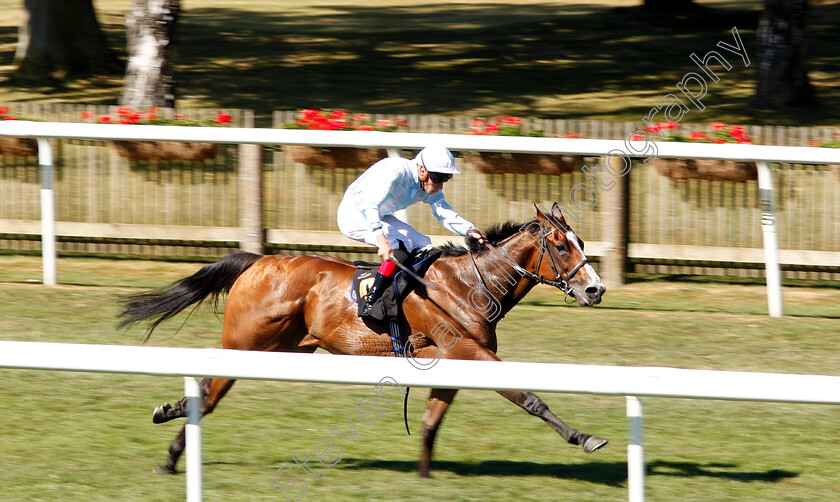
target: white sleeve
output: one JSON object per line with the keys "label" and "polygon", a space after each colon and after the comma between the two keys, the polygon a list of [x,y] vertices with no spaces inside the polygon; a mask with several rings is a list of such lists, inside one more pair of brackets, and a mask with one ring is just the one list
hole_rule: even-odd
{"label": "white sleeve", "polygon": [[462,217],[446,202],[443,192],[439,191],[426,201],[430,206],[435,216],[443,226],[452,232],[462,236],[466,235],[469,230],[476,226]]}

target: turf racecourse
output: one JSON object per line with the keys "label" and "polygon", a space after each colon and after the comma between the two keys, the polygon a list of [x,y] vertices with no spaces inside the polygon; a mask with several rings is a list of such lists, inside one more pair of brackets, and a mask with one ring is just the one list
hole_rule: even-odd
{"label": "turf racecourse", "polygon": [[[538,288],[500,324],[500,355],[508,360],[834,374],[840,369],[840,341],[836,335],[840,313],[840,290],[829,288],[785,288],[785,319],[768,319],[763,286],[639,282],[607,292],[603,304],[591,310],[568,306],[551,289]],[[546,394],[541,395],[558,415],[576,427],[612,439],[608,448],[589,456],[566,444],[548,427],[492,392],[461,391],[439,433],[432,480],[418,480],[415,469],[419,451],[419,436],[405,437],[400,410],[393,408],[374,426],[358,425],[359,442],[342,444],[346,455],[319,480],[310,481],[306,500],[626,500],[626,423],[623,397]],[[0,370],[0,404],[5,413],[0,425],[0,500],[60,500],[64,501],[184,499],[185,477],[152,475],[181,423],[151,424],[152,407],[183,396],[183,379],[119,375]],[[649,398],[644,400],[648,498],[652,500],[742,501],[837,500],[836,480],[840,479],[840,411],[837,407]],[[240,381],[204,424],[205,500],[284,500],[271,486],[272,474],[295,455],[304,457],[371,391],[368,387]],[[40,262],[34,257],[0,256],[0,339],[121,344],[141,344],[142,330],[116,331],[114,295],[163,284],[197,270],[199,264],[81,259],[59,259],[59,287],[46,288],[32,282],[40,278]],[[175,336],[183,317],[170,322],[150,340],[154,346],[218,347],[221,321],[208,309],[199,309]],[[415,388],[408,411],[413,432],[419,432],[426,391]]]}

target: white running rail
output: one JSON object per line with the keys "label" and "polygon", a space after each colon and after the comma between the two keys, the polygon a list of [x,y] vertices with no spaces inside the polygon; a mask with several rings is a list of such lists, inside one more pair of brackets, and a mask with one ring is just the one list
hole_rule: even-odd
{"label": "white running rail", "polygon": [[[387,376],[403,386],[498,390],[522,390],[627,396],[627,412],[630,422],[630,439],[628,443],[628,495],[631,502],[644,501],[644,454],[642,442],[642,406],[638,396],[827,404],[840,404],[840,376],[698,370],[655,367],[633,367],[512,362],[441,360],[429,371],[419,370],[404,360],[382,357],[258,352],[217,349],[176,348],[0,341],[0,368],[9,368],[177,376],[185,376],[186,396],[199,397],[198,377],[209,377],[377,385]],[[187,501],[201,501],[201,435],[197,417],[190,417],[187,427]]]}

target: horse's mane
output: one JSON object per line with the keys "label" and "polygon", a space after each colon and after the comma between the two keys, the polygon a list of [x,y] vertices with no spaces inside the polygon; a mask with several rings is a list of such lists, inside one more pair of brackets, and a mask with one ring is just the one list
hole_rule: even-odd
{"label": "horse's mane", "polygon": [[[523,225],[521,222],[507,221],[507,222],[495,224],[485,229],[484,233],[491,245],[496,246],[502,241],[520,231]],[[439,247],[443,256],[460,256],[468,253],[468,248],[461,245],[455,244],[450,241]],[[465,236],[465,242],[471,252],[480,254],[489,248],[483,245],[479,245],[477,240],[469,236]]]}

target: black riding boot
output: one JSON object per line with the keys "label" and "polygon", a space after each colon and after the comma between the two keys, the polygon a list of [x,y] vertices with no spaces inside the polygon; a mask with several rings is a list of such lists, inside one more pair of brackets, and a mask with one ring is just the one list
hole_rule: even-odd
{"label": "black riding boot", "polygon": [[365,297],[365,301],[360,311],[360,316],[365,316],[370,315],[373,305],[381,296],[383,291],[387,288],[391,278],[379,273],[377,273],[372,286]]}

